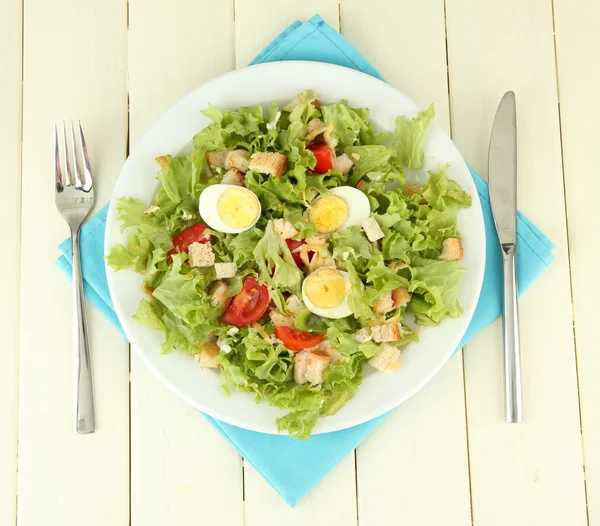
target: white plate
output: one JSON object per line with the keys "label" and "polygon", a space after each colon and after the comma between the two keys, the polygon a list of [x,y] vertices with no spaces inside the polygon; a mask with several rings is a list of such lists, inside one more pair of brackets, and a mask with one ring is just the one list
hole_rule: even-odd
{"label": "white plate", "polygon": [[[297,93],[309,88],[316,90],[326,103],[348,98],[350,105],[370,108],[372,118],[383,129],[393,130],[397,115],[414,116],[418,108],[408,97],[385,83],[365,74],[346,68],[320,63],[294,61],[263,64],[231,72],[208,82],[189,93],[166,112],[141,139],[124,165],[114,189],[106,227],[105,254],[116,244],[125,242],[127,233],[121,235],[116,218],[115,204],[120,196],[136,197],[149,202],[157,190],[155,157],[167,154],[176,155],[190,150],[192,136],[211,122],[200,112],[210,103],[219,108],[236,109],[240,106],[266,105],[274,99],[283,105]],[[475,185],[466,165],[454,144],[441,129],[432,126],[425,145],[426,167],[435,167],[439,163],[450,163],[449,175],[461,184],[473,197],[472,207],[459,213],[458,226],[464,238],[465,257],[462,262],[467,269],[458,295],[465,312],[461,318],[444,321],[439,327],[424,329],[419,345],[412,344],[401,354],[404,367],[392,374],[375,373],[370,367],[364,367],[365,378],[355,397],[335,415],[320,419],[313,433],[330,432],[354,426],[374,418],[401,404],[426,384],[442,367],[457,347],[471,319],[480,293],[485,263],[485,233],[482,213]],[[182,353],[160,354],[161,335],[135,322],[132,317],[144,295],[141,290],[142,276],[130,271],[114,272],[107,266],[108,284],[117,315],[132,345],[151,370],[182,399],[213,417],[234,425],[260,432],[277,433],[275,419],[286,413],[265,403],[255,404],[253,396],[237,392],[228,397],[222,392],[219,376],[212,371],[200,369],[190,356]]]}

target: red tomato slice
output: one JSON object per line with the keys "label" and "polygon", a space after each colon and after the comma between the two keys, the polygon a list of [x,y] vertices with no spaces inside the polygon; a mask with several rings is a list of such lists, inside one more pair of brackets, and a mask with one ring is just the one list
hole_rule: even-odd
{"label": "red tomato slice", "polygon": [[308,148],[314,155],[316,159],[316,165],[313,170],[318,173],[324,174],[334,167],[334,157],[333,153],[327,144],[323,143],[319,143],[308,146]]}
{"label": "red tomato slice", "polygon": [[270,300],[269,292],[267,286],[259,284],[255,277],[249,276],[244,280],[242,291],[232,299],[223,316],[223,321],[230,324],[238,326],[246,326],[258,321],[265,313],[268,307]]}
{"label": "red tomato slice", "polygon": [[195,242],[203,243],[207,243],[211,241],[211,236],[207,233],[205,233],[206,225],[202,224],[195,224],[185,229],[176,236],[173,239],[174,250],[178,252],[188,252],[189,245]]}
{"label": "red tomato slice", "polygon": [[317,346],[324,341],[324,337],[321,335],[303,331],[297,330],[293,328],[285,326],[279,326],[275,328],[275,336],[282,341],[283,345],[290,350],[295,351],[299,351]]}
{"label": "red tomato slice", "polygon": [[286,243],[291,253],[294,260],[298,266],[302,266],[304,264],[300,256],[300,252],[293,252],[306,243],[303,241],[299,241],[291,239],[285,239]]}

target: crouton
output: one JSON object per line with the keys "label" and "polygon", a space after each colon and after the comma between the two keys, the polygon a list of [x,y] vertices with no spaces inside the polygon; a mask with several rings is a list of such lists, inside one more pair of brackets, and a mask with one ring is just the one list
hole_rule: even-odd
{"label": "crouton", "polygon": [[226,310],[232,298],[227,295],[228,289],[229,291],[229,286],[227,282],[220,280],[212,283],[209,293],[211,297],[211,302],[213,306],[218,306],[222,314]]}
{"label": "crouton", "polygon": [[210,243],[201,243],[195,242],[189,245],[189,263],[191,267],[210,267],[214,265],[215,260],[215,256]]}
{"label": "crouton", "polygon": [[295,354],[294,361],[294,381],[299,385],[307,383],[316,384],[322,383],[324,379],[324,372],[331,361],[331,357],[322,351],[314,351],[304,350]]}
{"label": "crouton", "polygon": [[392,262],[391,262],[387,265],[390,270],[395,273],[396,273],[403,269],[408,268],[408,264],[404,262],[398,261],[394,261]]}
{"label": "crouton", "polygon": [[272,324],[276,327],[281,326],[294,327],[294,317],[290,316],[286,316],[277,309],[272,307],[269,312],[269,317]]}
{"label": "crouton", "polygon": [[281,218],[273,220],[273,226],[275,230],[283,240],[289,239],[295,236],[300,232],[294,226],[294,225],[285,219]]}
{"label": "crouton", "polygon": [[295,316],[299,312],[305,309],[305,307],[301,300],[295,295],[292,295],[287,298],[286,303],[287,309],[290,314]]}
{"label": "crouton", "polygon": [[352,168],[354,164],[350,158],[344,153],[344,154],[337,156],[334,163],[334,169],[339,172],[343,174],[348,174]]}
{"label": "crouton", "polygon": [[384,233],[375,218],[369,217],[361,222],[361,225],[367,237],[370,242],[374,242],[384,237]]}
{"label": "crouton", "polygon": [[227,170],[230,170],[231,168],[235,168],[244,174],[248,170],[250,153],[245,150],[233,150],[228,153],[225,159],[223,167]]}
{"label": "crouton", "polygon": [[234,263],[227,262],[223,263],[216,263],[214,264],[216,276],[217,279],[231,278],[234,277],[237,271],[237,265]]}
{"label": "crouton", "polygon": [[260,173],[264,173],[276,177],[281,177],[285,171],[287,163],[287,156],[274,152],[259,152],[252,154],[249,164],[249,169]]}
{"label": "crouton", "polygon": [[373,309],[375,313],[379,313],[384,314],[389,312],[394,309],[394,303],[392,299],[392,292],[387,292],[382,294],[374,299],[373,304]]}
{"label": "crouton", "polygon": [[302,103],[302,94],[297,94],[294,98],[289,101],[283,108],[283,110],[288,112],[292,112],[295,107],[299,104]]}
{"label": "crouton", "polygon": [[397,369],[401,351],[397,347],[387,344],[383,344],[373,357],[367,362],[376,369],[389,373]]}
{"label": "crouton", "polygon": [[443,247],[442,252],[439,257],[439,259],[444,260],[458,260],[462,259],[464,253],[463,252],[462,240],[459,238],[449,238],[443,241]]}
{"label": "crouton", "polygon": [[392,298],[393,303],[395,308],[397,307],[401,307],[407,304],[410,300],[411,296],[408,290],[404,287],[400,287],[395,289],[391,292]]}
{"label": "crouton", "polygon": [[361,179],[356,185],[355,187],[360,190],[362,191],[367,187],[367,183],[366,181]]}
{"label": "crouton", "polygon": [[325,132],[326,128],[324,123],[321,119],[317,118],[313,118],[308,122],[307,127],[307,131],[306,142],[309,143],[313,141],[320,135]]}
{"label": "crouton", "polygon": [[202,368],[218,368],[222,365],[215,363],[214,358],[219,355],[220,349],[216,343],[207,341],[201,346],[202,352],[194,355],[195,360],[199,363]]}
{"label": "crouton", "polygon": [[221,182],[222,184],[226,184],[240,186],[245,186],[245,181],[244,176],[239,170],[235,168],[230,168],[223,176]]}
{"label": "crouton", "polygon": [[218,151],[208,152],[206,155],[207,162],[209,166],[213,167],[224,168],[226,158],[229,152],[225,150],[221,150],[223,151]]}
{"label": "crouton", "polygon": [[317,118],[313,118],[308,122],[307,127],[307,133],[310,134],[316,131],[317,130],[323,130],[319,133],[323,133],[325,131],[326,127],[324,123],[321,119]]}
{"label": "crouton", "polygon": [[372,326],[371,331],[372,335],[375,342],[382,343],[400,340],[402,336],[402,331],[401,327],[399,323],[385,323],[387,324]]}
{"label": "crouton", "polygon": [[354,333],[354,336],[358,343],[365,343],[372,340],[373,339],[372,334],[371,328],[369,327],[364,327]]}

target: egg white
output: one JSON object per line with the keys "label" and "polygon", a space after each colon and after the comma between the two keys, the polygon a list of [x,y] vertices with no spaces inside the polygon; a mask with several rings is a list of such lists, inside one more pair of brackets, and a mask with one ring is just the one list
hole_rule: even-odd
{"label": "egg white", "polygon": [[240,186],[224,184],[216,184],[207,187],[200,195],[199,202],[199,211],[202,218],[207,225],[214,230],[226,233],[240,233],[254,226],[258,220],[261,214],[261,207],[260,202],[256,195],[251,191],[244,188],[245,191],[253,195],[256,199],[258,207],[258,211],[256,217],[252,223],[245,227],[241,228],[236,228],[226,225],[219,216],[217,208],[217,203],[223,192],[231,188],[241,188]]}
{"label": "egg white", "polygon": [[305,284],[310,275],[305,278],[302,285],[302,295],[304,303],[306,306],[312,313],[325,318],[336,319],[344,318],[351,315],[352,311],[349,306],[348,301],[349,293],[350,291],[347,285],[349,282],[349,276],[347,272],[339,270],[336,271],[344,278],[344,282],[347,289],[343,301],[335,307],[329,308],[321,308],[314,305],[307,296],[305,290]]}

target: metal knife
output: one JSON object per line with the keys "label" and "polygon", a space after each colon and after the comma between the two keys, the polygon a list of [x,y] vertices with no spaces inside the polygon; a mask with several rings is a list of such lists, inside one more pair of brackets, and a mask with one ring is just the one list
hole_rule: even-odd
{"label": "metal knife", "polygon": [[505,403],[506,423],[521,423],[523,418],[521,373],[516,270],[517,173],[516,105],[514,92],[508,90],[501,100],[496,113],[490,139],[488,165],[490,201],[495,225],[502,251],[503,261],[503,329],[504,349]]}

